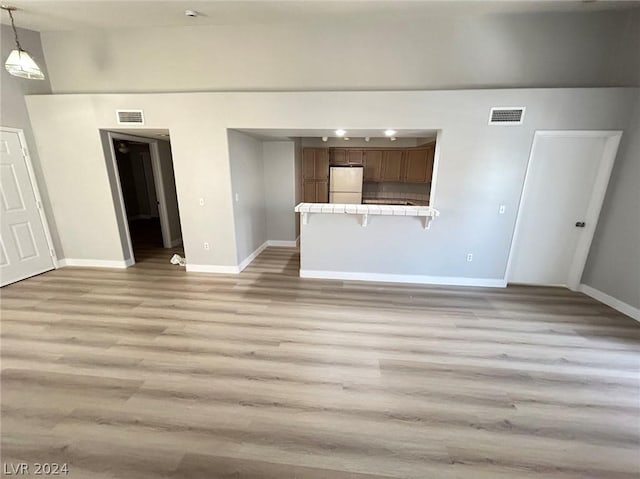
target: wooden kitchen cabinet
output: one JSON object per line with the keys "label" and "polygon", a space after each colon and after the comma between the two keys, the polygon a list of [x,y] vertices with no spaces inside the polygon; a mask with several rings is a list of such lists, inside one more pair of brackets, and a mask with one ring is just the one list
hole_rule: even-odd
{"label": "wooden kitchen cabinet", "polygon": [[316,197],[316,180],[303,180],[303,202],[308,203],[315,203]]}
{"label": "wooden kitchen cabinet", "polygon": [[328,178],[329,168],[329,153],[328,149],[322,148],[303,148],[303,165],[302,167],[304,180],[325,180]]}
{"label": "wooden kitchen cabinet", "polygon": [[343,148],[330,148],[330,165],[348,165],[347,152],[348,150]]}
{"label": "wooden kitchen cabinet", "polygon": [[315,188],[316,196],[316,203],[328,203],[329,198],[328,185],[328,180],[323,180],[319,181],[316,181],[316,190]]}
{"label": "wooden kitchen cabinet", "polygon": [[303,201],[310,203],[324,203],[328,202],[328,187],[329,165],[329,150],[326,148],[304,148],[303,151],[302,171],[303,175]]}
{"label": "wooden kitchen cabinet", "polygon": [[381,181],[400,182],[403,180],[403,150],[399,149],[393,150],[383,150],[382,164]]}
{"label": "wooden kitchen cabinet", "polygon": [[315,153],[315,180],[327,180],[329,173],[329,153],[327,149],[318,149]]}
{"label": "wooden kitchen cabinet", "polygon": [[382,162],[383,152],[380,150],[366,150],[364,153],[363,163],[364,167],[363,177],[364,181],[379,182],[381,179]]}
{"label": "wooden kitchen cabinet", "polygon": [[315,154],[314,149],[308,148],[303,149],[302,171],[304,180],[311,179],[315,179]]}
{"label": "wooden kitchen cabinet", "polygon": [[364,155],[364,151],[363,150],[355,149],[348,149],[347,152],[347,163],[350,165],[362,165],[363,163]]}
{"label": "wooden kitchen cabinet", "polygon": [[419,148],[407,149],[405,152],[403,177],[403,181],[407,183],[429,183],[431,180],[433,166],[434,148],[431,146],[424,148]]}
{"label": "wooden kitchen cabinet", "polygon": [[303,201],[306,203],[328,203],[328,180],[304,180],[303,185]]}

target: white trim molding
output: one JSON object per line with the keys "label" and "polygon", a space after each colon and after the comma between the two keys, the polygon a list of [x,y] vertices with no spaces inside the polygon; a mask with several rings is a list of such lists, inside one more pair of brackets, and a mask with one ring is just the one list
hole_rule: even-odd
{"label": "white trim molding", "polygon": [[602,303],[603,303],[620,312],[640,322],[640,309],[630,305],[603,292],[585,284],[580,284],[578,290],[583,293]]}
{"label": "white trim molding", "polygon": [[116,260],[107,260],[85,259],[77,259],[65,258],[58,261],[60,267],[76,267],[99,268],[110,268],[125,269],[135,263],[130,259],[120,261]]}
{"label": "white trim molding", "polygon": [[260,253],[266,249],[268,245],[268,241],[266,241],[261,245],[246,258],[238,265],[238,272],[240,272],[244,270]]}
{"label": "white trim molding", "polygon": [[437,276],[411,275],[376,273],[352,272],[309,270],[308,270],[300,269],[300,278],[346,280],[380,282],[416,284],[437,285],[464,286],[490,287],[501,288],[506,287],[506,281],[502,279],[455,277]]}
{"label": "white trim molding", "polygon": [[238,274],[240,271],[238,266],[214,265],[205,265],[189,264],[187,261],[186,270],[187,272],[202,273],[233,274]]}
{"label": "white trim molding", "polygon": [[[122,211],[125,218],[127,217],[126,209],[117,162],[114,144],[114,140],[126,140],[139,142],[148,144],[157,201],[158,201],[158,216],[161,228],[164,248],[171,248],[176,246],[183,240],[181,238],[171,241],[168,215],[163,181],[160,163],[159,140],[127,134],[105,130],[108,139],[111,165],[115,173],[116,193],[114,200]],[[124,221],[122,225],[118,220],[119,225],[125,233],[128,247],[124,249],[123,253],[125,257],[134,258],[133,246],[131,240],[129,225],[130,220],[150,218],[154,216],[148,215],[137,215]]]}
{"label": "white trim molding", "polygon": [[292,241],[290,240],[268,240],[267,242],[267,246],[272,247],[291,247],[295,248],[298,244],[297,239]]}
{"label": "white trim molding", "polygon": [[270,241],[266,241],[256,249],[237,266],[207,265],[195,265],[187,262],[186,268],[186,272],[214,273],[223,274],[238,274],[242,271],[258,256],[269,246]]}

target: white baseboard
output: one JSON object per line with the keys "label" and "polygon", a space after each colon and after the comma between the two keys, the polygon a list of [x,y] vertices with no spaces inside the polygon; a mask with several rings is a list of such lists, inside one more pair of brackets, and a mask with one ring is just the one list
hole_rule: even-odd
{"label": "white baseboard", "polygon": [[119,261],[109,260],[78,259],[65,258],[58,260],[58,267],[78,267],[101,268],[116,268],[123,269],[128,267],[135,263],[131,259]]}
{"label": "white baseboard", "polygon": [[265,242],[240,263],[240,265],[236,266],[208,265],[202,265],[190,264],[187,260],[186,271],[189,272],[217,273],[220,274],[238,274],[248,266],[268,245],[268,242]]}
{"label": "white baseboard", "polygon": [[170,243],[171,246],[169,247],[173,248],[179,245],[183,242],[182,237],[175,239]]}
{"label": "white baseboard", "polygon": [[640,309],[630,305],[611,296],[603,292],[589,286],[585,284],[581,284],[578,289],[580,291],[589,296],[638,321],[640,321]]}
{"label": "white baseboard", "polygon": [[348,280],[382,282],[441,285],[464,286],[497,287],[502,288],[506,287],[506,281],[502,279],[469,278],[463,277],[448,277],[432,276],[370,273],[332,271],[306,270],[300,270],[300,278],[306,278],[325,279]]}
{"label": "white baseboard", "polygon": [[271,247],[296,247],[297,245],[297,240],[267,240],[267,245]]}
{"label": "white baseboard", "polygon": [[240,272],[244,270],[263,250],[269,246],[268,241],[266,241],[240,263],[238,267]]}
{"label": "white baseboard", "polygon": [[187,262],[186,269],[187,272],[217,273],[220,274],[238,274],[240,271],[238,266],[212,265],[203,265],[191,264]]}
{"label": "white baseboard", "polygon": [[237,266],[202,265],[196,265],[187,263],[186,270],[188,272],[201,272],[212,273],[233,274],[237,274],[244,270],[253,260],[269,246],[288,247],[296,247],[296,241],[289,241],[269,240],[264,243],[254,251]]}

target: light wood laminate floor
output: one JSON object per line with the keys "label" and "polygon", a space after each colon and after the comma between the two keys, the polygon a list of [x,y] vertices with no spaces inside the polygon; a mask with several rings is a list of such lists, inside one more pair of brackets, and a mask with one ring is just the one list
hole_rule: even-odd
{"label": "light wood laminate floor", "polygon": [[138,264],[126,270],[64,268],[2,288],[2,459],[3,463],[67,462],[71,478],[334,478],[338,479],[425,478],[639,478],[640,413],[640,327],[636,322],[579,293],[553,288],[512,287],[505,289],[437,287],[298,279],[299,258],[296,249],[268,248],[240,275],[193,274],[168,264],[169,254],[161,249],[137,252]]}

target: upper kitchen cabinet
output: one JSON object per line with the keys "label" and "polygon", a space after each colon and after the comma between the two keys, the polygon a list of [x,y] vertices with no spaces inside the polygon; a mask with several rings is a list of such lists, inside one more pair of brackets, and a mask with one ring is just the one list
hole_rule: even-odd
{"label": "upper kitchen cabinet", "polygon": [[434,155],[434,144],[426,147],[406,149],[405,153],[403,181],[407,183],[430,183],[432,174]]}
{"label": "upper kitchen cabinet", "polygon": [[382,162],[383,158],[383,154],[382,150],[366,150],[364,153],[363,163],[364,167],[363,177],[364,181],[379,182],[381,179]]}
{"label": "upper kitchen cabinet", "polygon": [[383,150],[382,164],[381,181],[395,182],[399,182],[403,181],[403,150],[399,149],[392,150]]}
{"label": "upper kitchen cabinet", "polygon": [[359,149],[348,149],[347,152],[347,163],[351,165],[361,165],[363,164],[364,156],[364,151]]}
{"label": "upper kitchen cabinet", "polygon": [[347,152],[348,150],[343,148],[330,148],[330,165],[348,165]]}
{"label": "upper kitchen cabinet", "polygon": [[304,180],[327,180],[329,172],[329,151],[325,148],[303,148],[303,165],[302,167]]}

